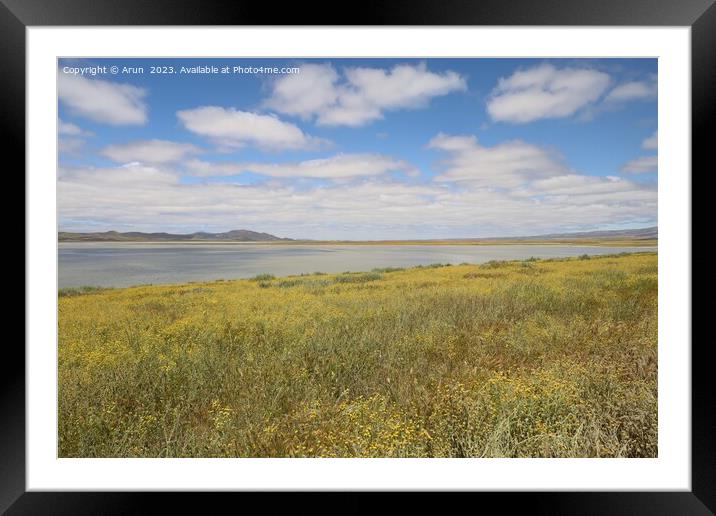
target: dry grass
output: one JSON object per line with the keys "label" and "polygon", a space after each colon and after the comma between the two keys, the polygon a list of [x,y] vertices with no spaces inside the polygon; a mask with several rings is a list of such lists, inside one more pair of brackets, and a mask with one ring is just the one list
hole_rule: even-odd
{"label": "dry grass", "polygon": [[312,275],[94,291],[74,291],[59,298],[59,454],[63,457],[292,457],[296,456],[383,457],[654,457],[657,453],[657,255],[645,253],[634,255],[417,268],[334,275]]}

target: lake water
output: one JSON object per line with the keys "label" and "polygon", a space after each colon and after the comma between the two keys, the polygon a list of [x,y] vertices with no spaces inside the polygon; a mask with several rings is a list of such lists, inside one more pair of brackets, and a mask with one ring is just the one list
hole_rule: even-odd
{"label": "lake water", "polygon": [[541,245],[288,245],[242,244],[213,244],[81,243],[60,243],[58,261],[59,287],[92,286],[121,287],[144,284],[158,284],[225,279],[247,278],[264,273],[280,276],[317,272],[365,271],[385,267],[406,267],[436,263],[482,263],[492,260],[517,260],[531,257],[542,258],[566,257],[587,254],[595,255],[625,252],[655,251],[657,247],[617,247]]}

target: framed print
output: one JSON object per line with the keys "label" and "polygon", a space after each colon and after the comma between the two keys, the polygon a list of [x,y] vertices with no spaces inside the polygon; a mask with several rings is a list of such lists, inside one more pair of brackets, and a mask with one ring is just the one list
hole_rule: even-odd
{"label": "framed print", "polygon": [[5,364],[2,506],[10,515],[47,511],[132,513],[159,493],[192,491],[469,491],[500,498],[514,494],[539,513],[710,514],[714,509],[713,391],[707,383],[705,350],[691,338],[691,169],[706,160],[706,126],[713,112],[715,7],[697,0],[677,6],[660,2],[555,2],[538,11],[529,2],[399,6],[369,7],[349,20],[311,17],[316,8],[270,13],[256,5],[72,2],[62,9],[49,2],[3,2],[4,135],[26,171],[26,348]]}

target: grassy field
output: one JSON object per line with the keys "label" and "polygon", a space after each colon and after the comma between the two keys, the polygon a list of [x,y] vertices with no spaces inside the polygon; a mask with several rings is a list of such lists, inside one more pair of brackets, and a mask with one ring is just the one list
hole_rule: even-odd
{"label": "grassy field", "polygon": [[59,292],[59,455],[63,457],[617,457],[653,457],[657,455],[657,259],[656,253],[613,256],[378,270],[370,272],[276,278],[266,275],[246,280],[116,289],[72,289]]}

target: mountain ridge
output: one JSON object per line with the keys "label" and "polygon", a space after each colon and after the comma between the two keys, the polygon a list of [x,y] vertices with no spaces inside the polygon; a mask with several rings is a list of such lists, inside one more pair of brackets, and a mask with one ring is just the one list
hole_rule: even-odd
{"label": "mountain ridge", "polygon": [[[146,233],[142,232],[119,232],[115,231],[97,232],[58,232],[58,238],[59,242],[123,242],[175,242],[179,241],[212,242],[289,242],[312,241],[300,239],[283,238],[267,233],[241,229],[218,233],[198,232],[186,234],[175,234],[163,232]],[[441,239],[427,239],[423,240],[409,239],[407,241],[503,241],[557,240],[564,239],[624,239],[645,240],[658,239],[658,225],[649,227],[625,230],[609,230],[566,233],[554,233],[530,236]]]}
{"label": "mountain ridge", "polygon": [[141,241],[152,242],[199,241],[255,242],[276,241],[289,241],[293,239],[281,238],[271,234],[241,229],[218,233],[198,232],[186,234],[175,234],[164,232],[145,233],[141,232],[119,232],[115,231],[99,232],[58,232],[58,240],[66,242],[89,241]]}
{"label": "mountain ridge", "polygon": [[623,230],[603,230],[579,232],[567,233],[552,233],[533,236],[512,237],[507,238],[520,239],[539,239],[580,238],[620,238],[643,239],[658,239],[658,226],[649,226],[651,227]]}

